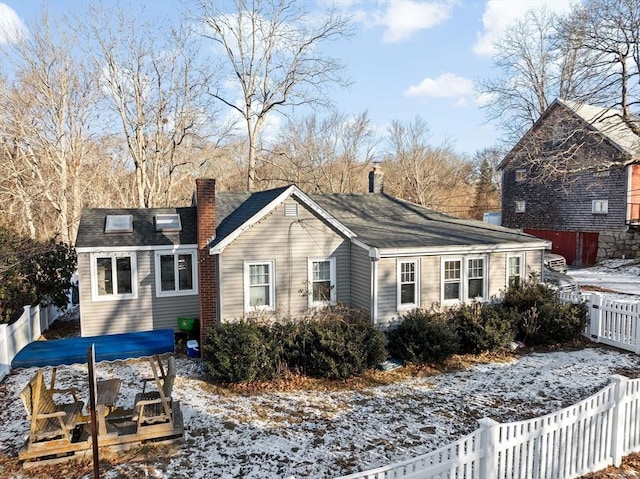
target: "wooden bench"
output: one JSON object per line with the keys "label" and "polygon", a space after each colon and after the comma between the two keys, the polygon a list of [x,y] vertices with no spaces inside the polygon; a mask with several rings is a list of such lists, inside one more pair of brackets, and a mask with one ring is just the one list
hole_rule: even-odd
{"label": "wooden bench", "polygon": [[132,420],[136,422],[138,426],[167,422],[172,420],[172,409],[171,402],[172,390],[176,374],[175,356],[169,356],[167,362],[167,367],[165,371],[159,358],[155,358],[159,365],[160,375],[156,370],[154,359],[151,363],[155,382],[158,387],[156,391],[145,391],[146,387],[146,382],[143,388],[143,392],[136,394],[134,401],[134,415]]}
{"label": "wooden bench", "polygon": [[44,383],[43,372],[39,370],[21,392],[20,396],[27,412],[27,419],[31,421],[29,443],[45,440],[62,438],[71,439],[70,431],[74,429],[78,421],[82,416],[83,402],[75,400],[71,403],[55,404],[53,397],[53,393],[69,393],[74,394],[76,390],[68,390],[48,389]]}

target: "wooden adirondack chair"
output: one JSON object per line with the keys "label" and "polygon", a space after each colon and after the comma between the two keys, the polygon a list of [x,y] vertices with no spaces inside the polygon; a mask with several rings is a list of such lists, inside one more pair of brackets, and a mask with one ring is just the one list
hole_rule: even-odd
{"label": "wooden adirondack chair", "polygon": [[[71,441],[71,433],[78,421],[82,416],[83,402],[75,400],[75,389],[64,390],[48,389],[44,383],[43,372],[39,370],[21,392],[20,396],[27,412],[27,419],[31,421],[30,428],[29,443],[62,438]],[[74,395],[74,400],[69,403],[57,404],[53,398],[53,393],[69,393]]]}
{"label": "wooden adirondack chair", "polygon": [[136,395],[134,401],[134,410],[133,421],[137,423],[139,429],[141,426],[172,421],[172,390],[176,374],[175,356],[168,356],[166,371],[162,369],[161,363],[158,357],[156,360],[160,365],[160,374],[157,373],[155,362],[152,360],[152,369],[157,390],[149,391],[145,391],[146,387],[146,380],[142,392]]}

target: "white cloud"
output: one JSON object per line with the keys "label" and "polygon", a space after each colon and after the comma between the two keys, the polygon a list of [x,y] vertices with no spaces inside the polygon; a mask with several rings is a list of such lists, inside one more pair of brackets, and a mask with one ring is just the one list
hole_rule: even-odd
{"label": "white cloud", "polygon": [[371,27],[380,26],[384,27],[383,41],[390,43],[402,42],[407,40],[418,31],[434,27],[448,19],[451,15],[452,3],[443,1],[437,2],[429,2],[414,0],[384,0],[379,3],[380,7],[376,11],[366,12],[362,10],[356,11],[353,16],[356,21],[360,21]]}
{"label": "white cloud", "polygon": [[567,12],[572,4],[577,2],[574,0],[488,0],[485,9],[482,19],[483,25],[483,31],[478,33],[476,42],[473,47],[473,52],[480,56],[490,56],[495,52],[493,44],[495,41],[499,40],[507,28],[517,19],[521,17],[530,9],[544,6],[551,11],[559,13]]}
{"label": "white cloud", "polygon": [[421,81],[419,85],[415,85],[408,88],[404,94],[408,96],[433,97],[440,98],[456,98],[458,106],[463,106],[467,104],[463,98],[473,95],[474,89],[472,80],[458,76],[452,73],[442,73],[439,77],[434,79],[430,78],[426,78]]}
{"label": "white cloud", "polygon": [[0,3],[0,45],[8,43],[14,43],[22,38],[26,35],[27,30],[23,23],[13,9],[4,3]]}

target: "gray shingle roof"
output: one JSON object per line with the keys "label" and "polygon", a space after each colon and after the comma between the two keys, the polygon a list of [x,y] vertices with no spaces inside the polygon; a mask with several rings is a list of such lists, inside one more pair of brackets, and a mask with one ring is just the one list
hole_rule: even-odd
{"label": "gray shingle roof", "polygon": [[[369,246],[382,249],[397,248],[462,247],[474,245],[492,245],[508,243],[528,243],[539,240],[532,236],[509,229],[478,221],[459,219],[385,194],[326,194],[322,195],[310,195],[310,198],[339,222],[357,235],[357,240]],[[108,209],[90,208],[83,211],[75,247],[159,246],[197,243],[197,220],[195,207],[178,208],[124,209]],[[284,187],[255,193],[220,192],[216,194],[216,237],[209,247],[214,247],[283,193],[289,187]],[[104,234],[104,227],[106,215],[133,214],[133,233],[120,233]],[[179,233],[155,232],[154,215],[167,213],[180,213],[183,230]]]}
{"label": "gray shingle roof", "polygon": [[[153,246],[188,244],[197,244],[197,224],[195,207],[185,207],[181,208],[94,208],[87,208],[83,210],[75,246],[79,248],[104,247]],[[133,233],[105,233],[104,228],[107,215],[133,215]],[[162,232],[155,231],[154,217],[158,214],[179,214],[181,218],[182,231],[178,233]]]}
{"label": "gray shingle roof", "polygon": [[490,245],[509,243],[528,243],[541,240],[532,236],[510,229],[473,220],[459,219],[397,198],[382,194],[334,194],[332,195],[311,195],[312,199],[357,235],[357,239],[370,246],[378,248],[412,248],[449,246]]}

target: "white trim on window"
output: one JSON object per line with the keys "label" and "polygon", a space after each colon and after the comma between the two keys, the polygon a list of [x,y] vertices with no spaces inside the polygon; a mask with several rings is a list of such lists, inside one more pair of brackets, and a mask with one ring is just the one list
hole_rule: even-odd
{"label": "white trim on window", "polygon": [[[397,311],[419,308],[420,302],[420,263],[419,259],[398,259],[396,268],[397,290]],[[414,300],[412,301],[403,302],[403,286],[407,286],[404,292]]]}
{"label": "white trim on window", "polygon": [[592,200],[592,213],[595,214],[608,214],[608,200],[604,199],[600,199],[598,200]]}
{"label": "white trim on window", "polygon": [[[170,250],[157,250],[154,255],[155,259],[155,293],[156,297],[166,297],[192,295],[198,294],[198,274],[197,251],[194,249],[187,249],[178,247]],[[162,273],[163,271],[161,263],[163,257],[173,257],[173,277],[163,283]],[[180,272],[189,267],[191,268],[191,283],[190,287],[180,285]],[[190,265],[186,263],[181,265],[180,261],[187,261],[187,257],[190,257]],[[173,282],[172,288],[169,283]]]}
{"label": "white trim on window", "polygon": [[[474,300],[481,301],[486,301],[488,297],[488,287],[489,283],[488,278],[488,255],[476,255],[472,256],[441,257],[441,304],[452,304]],[[476,281],[481,280],[480,286],[482,290],[482,295],[470,297],[470,293],[472,284],[471,281]],[[457,295],[453,296],[455,291]]]}
{"label": "white trim on window", "polygon": [[[308,258],[308,288],[307,295],[309,308],[326,306],[327,305],[335,305],[337,301],[336,282],[336,257],[322,257],[320,258]],[[315,292],[314,283],[325,283],[329,281],[329,300],[320,300],[316,298]],[[326,278],[327,271],[326,266],[328,267],[329,278]],[[313,268],[316,264],[319,268]]]}
{"label": "white trim on window", "polygon": [[[518,278],[517,284],[522,286],[522,282],[526,279],[524,278],[525,264],[525,254],[509,254],[506,258],[506,271],[505,284],[507,288],[511,287],[511,277]],[[512,265],[512,259],[515,264]],[[513,271],[511,270],[513,265]]]}
{"label": "white trim on window", "polygon": [[518,200],[516,201],[515,202],[515,213],[524,213],[526,210],[526,201],[522,200]]}
{"label": "white trim on window", "polygon": [[[244,308],[245,312],[260,311],[265,310],[270,311],[275,310],[275,260],[258,261],[244,262]],[[251,292],[252,286],[256,291],[257,296],[260,288],[266,288],[266,294],[262,294],[263,304],[258,304],[252,305]]]}
{"label": "white trim on window", "polygon": [[[138,295],[137,264],[137,256],[135,252],[103,252],[99,253],[90,253],[91,288],[92,301],[107,301],[137,299]],[[130,292],[120,292],[119,289],[123,289],[127,282],[121,283],[118,279],[127,280],[127,271],[129,271],[128,278],[130,285]],[[98,267],[98,261],[100,261],[102,267]],[[123,259],[129,259],[127,268],[127,262]],[[107,266],[109,271],[104,270]],[[102,282],[103,287],[99,287]]]}
{"label": "white trim on window", "polygon": [[524,169],[516,169],[515,172],[515,180],[516,182],[520,182],[525,181],[526,177],[526,170]]}

